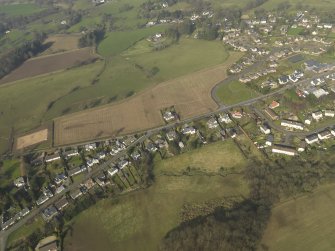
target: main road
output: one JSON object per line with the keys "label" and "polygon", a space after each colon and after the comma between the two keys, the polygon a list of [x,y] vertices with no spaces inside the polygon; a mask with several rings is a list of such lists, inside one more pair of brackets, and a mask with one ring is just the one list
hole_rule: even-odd
{"label": "main road", "polygon": [[[68,192],[78,188],[79,184],[90,178],[95,175],[99,172],[107,169],[112,166],[115,161],[126,154],[129,149],[134,146],[141,143],[152,135],[162,130],[167,130],[175,127],[181,124],[188,123],[194,120],[205,118],[218,113],[228,111],[235,108],[243,106],[248,106],[253,104],[261,100],[267,99],[271,97],[284,92],[289,89],[298,86],[296,85],[306,84],[311,81],[311,78],[288,84],[281,88],[276,91],[247,100],[236,104],[230,105],[219,105],[217,110],[205,114],[199,115],[186,119],[166,125],[155,128],[150,129],[144,132],[144,135],[139,138],[131,144],[123,151],[114,156],[94,169],[87,175],[81,180],[75,182],[66,188],[65,192]],[[64,195],[64,193],[56,195],[40,206],[32,209],[30,213],[18,222],[12,226],[8,229],[0,232],[0,251],[6,251],[6,244],[8,236],[15,231],[35,217],[40,213],[46,208],[54,203]],[[328,72],[314,75],[313,78],[319,77],[323,77],[327,75],[335,72],[335,70]],[[229,83],[233,77],[229,80],[228,78]]]}

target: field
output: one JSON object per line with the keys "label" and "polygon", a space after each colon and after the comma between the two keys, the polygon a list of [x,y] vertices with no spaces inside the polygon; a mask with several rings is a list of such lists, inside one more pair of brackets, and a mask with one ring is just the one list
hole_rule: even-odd
{"label": "field", "polygon": [[174,106],[182,119],[187,118],[215,110],[217,106],[211,97],[211,90],[215,85],[226,77],[226,69],[240,57],[240,54],[232,54],[228,59],[225,64],[203,70],[162,83],[122,102],[112,105],[103,106],[98,108],[72,114],[55,119],[55,125],[54,140],[56,145],[61,145],[92,140],[98,138],[130,133],[156,127],[163,124],[161,116],[160,110],[167,107]]}
{"label": "field", "polygon": [[19,16],[26,16],[39,12],[43,9],[34,4],[30,4],[26,3],[28,4],[13,4],[1,5],[0,12],[0,14],[5,14],[12,17]]}
{"label": "field", "polygon": [[83,62],[92,60],[97,58],[92,52],[92,48],[85,48],[77,50],[54,55],[37,57],[26,61],[22,65],[0,80],[0,84],[2,84],[26,78],[40,75],[49,73],[60,70],[69,68],[78,65]]}
{"label": "field", "polygon": [[[297,0],[290,0],[288,1],[294,8],[297,3],[303,3],[303,5],[308,5],[312,7],[314,7],[318,9],[323,9],[323,10],[327,9],[335,4],[335,1],[333,0],[322,0],[318,1],[312,0],[306,0],[302,2],[303,1]],[[259,7],[257,8],[263,8],[267,10],[270,10],[276,8],[278,5],[279,4],[283,2],[282,0],[269,0]]]}
{"label": "field", "polygon": [[335,213],[334,209],[335,203],[335,185],[325,185],[312,193],[280,204],[273,209],[271,218],[261,244],[269,249],[264,249],[260,248],[260,250],[278,251],[285,250],[299,251],[302,250],[316,250],[320,251],[333,250],[335,249],[335,240],[334,236],[335,232],[334,226],[335,222]]}
{"label": "field", "polygon": [[[85,211],[75,218],[72,230],[66,238],[64,247],[66,251],[84,250],[110,250],[112,246],[114,250],[146,250],[144,251],[156,250],[160,241],[168,231],[177,226],[181,220],[181,211],[184,204],[189,203],[193,205],[209,201],[222,199],[225,196],[231,196],[248,195],[247,185],[242,181],[242,175],[230,175],[226,177],[215,175],[211,176],[199,175],[187,176],[179,175],[173,176],[157,175],[155,182],[152,186],[147,189],[119,197],[116,201],[112,200],[102,200],[96,205]],[[198,150],[188,153],[193,155],[193,159],[203,159],[203,163],[210,163],[214,157],[220,163],[219,159],[224,163],[226,160],[226,155],[216,155],[225,145],[234,157],[236,148],[230,148],[230,144],[225,142],[221,142],[213,146],[208,145]],[[165,165],[165,160],[155,163],[158,171],[169,171],[170,167]],[[180,170],[175,168],[176,173],[178,173],[189,165],[196,165],[198,161],[180,164]],[[174,160],[179,163],[179,159],[184,157],[181,155],[166,161],[170,162]],[[208,154],[207,148],[211,148],[211,155]],[[96,236],[88,240],[87,236]]]}
{"label": "field", "polygon": [[45,44],[50,44],[51,46],[46,50],[41,54],[43,55],[52,54],[60,52],[69,51],[78,49],[78,41],[81,35],[79,34],[63,35],[65,34],[56,34],[58,35],[53,35],[48,37],[45,41]]}
{"label": "field", "polygon": [[20,177],[20,160],[18,159],[15,159],[11,160],[4,160],[1,167],[0,168],[0,174],[1,182],[0,187],[2,188],[7,186],[11,184],[16,178]]}
{"label": "field", "polygon": [[217,96],[224,104],[229,105],[238,103],[258,96],[259,95],[257,92],[250,88],[245,84],[236,81],[225,84],[222,84],[217,90],[216,96],[217,94]]}
{"label": "field", "polygon": [[48,138],[48,129],[44,129],[38,131],[18,138],[16,144],[16,149],[18,150],[35,144],[40,143],[47,140]]}

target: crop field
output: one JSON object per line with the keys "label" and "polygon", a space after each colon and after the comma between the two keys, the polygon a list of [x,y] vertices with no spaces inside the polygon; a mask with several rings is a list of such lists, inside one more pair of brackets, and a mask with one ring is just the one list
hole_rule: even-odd
{"label": "crop field", "polygon": [[[177,226],[181,221],[181,211],[184,204],[189,203],[193,205],[213,200],[219,200],[226,196],[247,196],[248,192],[247,184],[243,180],[242,175],[229,175],[226,177],[215,175],[209,176],[208,174],[188,176],[180,175],[173,176],[157,175],[154,184],[147,189],[119,197],[116,201],[110,200],[102,200],[75,218],[69,234],[65,239],[64,249],[69,251],[82,250],[82,251],[91,250],[110,250],[112,246],[114,250],[133,250],[144,251],[158,250],[158,246],[160,241],[168,231]],[[193,155],[192,159],[198,159],[203,158],[203,163],[210,163],[214,157],[225,163],[227,157],[221,154],[218,158],[217,153],[225,146],[226,142],[221,142],[213,146],[205,146],[198,150],[187,153]],[[159,171],[170,171],[170,166],[163,163],[167,160],[163,160],[156,163],[154,170],[159,169]],[[194,165],[198,162],[184,163],[174,170],[178,173],[189,165]],[[229,142],[228,145],[229,151],[234,155],[238,150],[234,148],[229,148]],[[166,161],[178,160],[183,156],[180,155]],[[209,152],[206,148],[211,148],[211,154],[206,153]],[[88,239],[87,236],[95,236],[95,238]],[[204,152],[205,156],[201,156]]]}
{"label": "crop field", "polygon": [[53,35],[49,37],[45,40],[45,44],[51,44],[51,45],[48,49],[43,52],[43,55],[52,54],[60,52],[69,51],[78,49],[78,41],[81,35],[79,34],[63,35],[65,34],[56,34],[58,35]]}
{"label": "crop field", "polygon": [[38,131],[18,138],[16,144],[16,148],[17,150],[22,149],[26,147],[40,143],[47,140],[48,138],[48,129],[43,129]]}
{"label": "crop field", "polygon": [[40,75],[49,73],[60,70],[69,68],[77,65],[83,62],[97,58],[97,56],[93,54],[91,48],[84,48],[77,50],[53,55],[37,57],[26,61],[20,67],[13,71],[2,79],[0,80],[0,84],[2,84],[26,78]]}
{"label": "crop field", "polygon": [[42,10],[44,10],[38,6],[34,4],[31,4],[27,3],[25,4],[11,4],[1,5],[0,12],[0,14],[5,14],[12,17],[19,16],[27,16],[38,12]]}
{"label": "crop field", "polygon": [[[265,247],[270,251],[279,251],[290,250],[294,251],[307,250],[316,250],[320,251],[333,250],[335,249],[335,231],[334,227],[335,221],[335,213],[334,209],[335,203],[335,184],[325,185],[310,194],[305,195],[301,197],[284,202],[274,207],[272,214],[262,241],[261,245]],[[265,249],[260,248],[260,250],[265,250]]]}
{"label": "crop field", "polygon": [[57,145],[63,145],[78,142],[88,141],[99,138],[131,133],[159,126],[164,123],[161,117],[160,110],[167,107],[174,106],[182,119],[214,111],[217,107],[211,96],[211,90],[215,85],[226,77],[226,69],[240,57],[240,54],[232,54],[228,59],[225,64],[203,70],[171,80],[162,83],[122,102],[72,114],[55,119],[54,143]]}
{"label": "crop field", "polygon": [[216,96],[217,94],[217,96],[224,104],[229,105],[238,103],[258,96],[259,95],[257,92],[250,88],[245,84],[241,83],[237,81],[236,81],[231,82],[226,84],[222,84],[217,90]]}

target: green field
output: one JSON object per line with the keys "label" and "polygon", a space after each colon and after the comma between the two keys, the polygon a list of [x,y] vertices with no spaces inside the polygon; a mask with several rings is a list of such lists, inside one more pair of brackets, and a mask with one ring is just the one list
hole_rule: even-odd
{"label": "green field", "polygon": [[250,88],[245,84],[241,83],[237,81],[235,81],[225,84],[221,84],[217,90],[216,96],[222,101],[222,103],[229,105],[238,103],[259,96],[257,92]]}
{"label": "green field", "polygon": [[[225,196],[248,195],[248,189],[241,175],[237,174],[226,176],[199,174],[193,176],[178,174],[189,165],[204,165],[209,162],[208,168],[212,169],[216,163],[225,163],[231,165],[227,160],[227,155],[238,157],[237,149],[228,142],[219,142],[188,153],[184,156],[182,155],[156,163],[155,172],[157,176],[153,185],[147,189],[119,197],[117,201],[109,200],[104,200],[80,214],[74,221],[71,234],[65,238],[65,250],[110,250],[110,246],[115,250],[156,250],[159,243],[166,233],[180,223],[180,215],[182,207],[186,203],[196,204],[215,199],[219,199]],[[176,175],[163,175],[162,171],[171,171],[172,162],[179,165],[173,167]],[[224,154],[218,154],[224,147],[226,148]],[[95,235],[94,240],[86,237]],[[217,162],[210,163],[214,158]]]}
{"label": "green field", "polygon": [[[294,251],[307,250],[311,250],[326,251],[335,249],[335,239],[334,235],[335,213],[334,209],[335,203],[335,184],[330,185],[324,185],[317,190],[310,194],[305,195],[301,197],[284,202],[274,207],[271,218],[262,241],[262,245],[265,245],[269,251],[279,251],[290,250]],[[266,250],[261,248],[258,250]]]}
{"label": "green field", "polygon": [[0,187],[5,187],[13,183],[14,179],[20,177],[20,160],[16,159],[12,159],[14,160],[4,160],[0,168],[0,178],[1,180]]}
{"label": "green field", "polygon": [[[335,1],[333,0],[319,0],[321,1],[309,0],[302,1],[300,0],[290,0],[288,1],[294,8],[297,3],[301,3],[304,5],[309,5],[310,7],[314,7],[318,9],[329,9],[329,7],[334,5],[335,3]],[[257,8],[263,8],[267,10],[270,10],[276,8],[278,5],[279,4],[283,2],[282,0],[269,0],[259,7]]]}
{"label": "green field", "polygon": [[0,14],[4,14],[12,17],[21,16],[28,16],[35,13],[42,11],[43,9],[38,6],[37,5],[28,3],[24,4],[23,3],[21,4],[12,4],[0,5]]}

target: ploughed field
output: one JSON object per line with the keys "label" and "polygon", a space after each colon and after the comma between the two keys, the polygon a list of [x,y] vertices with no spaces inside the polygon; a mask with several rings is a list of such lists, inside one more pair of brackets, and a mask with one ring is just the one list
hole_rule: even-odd
{"label": "ploughed field", "polygon": [[82,63],[86,61],[96,60],[97,56],[93,54],[91,48],[84,48],[80,49],[71,51],[58,54],[38,57],[28,60],[25,62],[18,68],[0,80],[0,84],[2,84],[26,78],[40,75],[50,73],[56,71],[73,67]]}
{"label": "ploughed field", "polygon": [[213,100],[211,96],[211,91],[214,86],[221,81],[226,78],[226,69],[240,57],[240,54],[232,53],[224,64],[200,71],[171,80],[164,82],[137,95],[116,104],[104,106],[97,108],[68,115],[55,119],[54,140],[54,145],[62,145],[93,140],[100,138],[132,133],[156,127],[164,124],[161,114],[161,109],[172,106],[174,106],[179,115],[183,119],[213,111],[217,108],[217,104]]}

